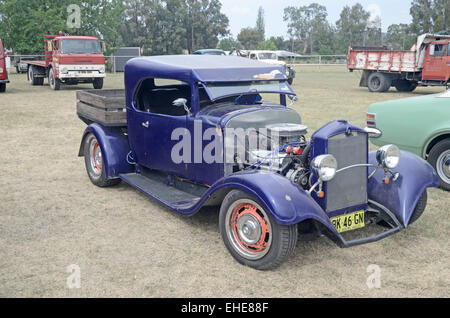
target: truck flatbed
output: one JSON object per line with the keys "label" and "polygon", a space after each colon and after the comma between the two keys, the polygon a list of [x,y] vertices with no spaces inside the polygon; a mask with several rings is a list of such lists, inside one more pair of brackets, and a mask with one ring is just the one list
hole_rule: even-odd
{"label": "truck flatbed", "polygon": [[21,63],[25,63],[26,64],[38,66],[46,68],[47,66],[45,61],[39,60],[22,60]]}

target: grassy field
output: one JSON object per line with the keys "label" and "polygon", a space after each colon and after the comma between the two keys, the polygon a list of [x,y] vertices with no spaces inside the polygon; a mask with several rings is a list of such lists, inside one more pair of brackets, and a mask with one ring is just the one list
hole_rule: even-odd
{"label": "grassy field", "polygon": [[[11,74],[6,94],[0,94],[0,147],[0,297],[287,297],[441,297],[450,295],[450,193],[437,189],[429,190],[429,202],[423,217],[408,229],[376,243],[341,250],[326,238],[307,243],[299,242],[292,258],[278,269],[267,272],[260,272],[239,265],[227,252],[219,234],[217,209],[208,209],[190,218],[180,217],[124,183],[112,188],[101,189],[92,185],[86,174],[83,159],[77,157],[80,140],[85,126],[75,115],[75,91],[92,85],[64,87],[58,92],[51,91],[47,84],[43,87],[31,87],[23,74]],[[419,88],[413,93],[401,94],[392,89],[389,93],[375,94],[358,87],[359,73],[347,73],[345,67],[297,67],[297,77],[293,86],[300,99],[294,106],[311,132],[333,119],[345,119],[364,127],[366,108],[373,102],[439,92],[444,88]],[[81,289],[70,289],[65,285],[69,274],[65,271],[70,264],[79,265],[81,272]],[[369,289],[366,284],[369,264],[377,264],[381,270],[381,289]],[[108,75],[104,88],[123,88],[122,74]]]}

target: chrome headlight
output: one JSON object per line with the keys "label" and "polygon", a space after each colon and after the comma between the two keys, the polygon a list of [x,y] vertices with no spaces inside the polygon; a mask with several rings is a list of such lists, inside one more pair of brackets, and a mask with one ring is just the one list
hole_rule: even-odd
{"label": "chrome headlight", "polygon": [[99,69],[99,73],[105,73],[105,66],[101,66]]}
{"label": "chrome headlight", "polygon": [[400,159],[400,150],[397,146],[393,145],[385,145],[378,150],[376,154],[376,157],[379,164],[386,168],[391,169],[395,168],[398,164]]}
{"label": "chrome headlight", "polygon": [[67,67],[63,67],[61,70],[62,75],[63,74],[67,74],[68,72],[68,68]]}
{"label": "chrome headlight", "polygon": [[325,182],[328,181],[332,180],[335,176],[337,168],[337,161],[335,157],[332,155],[329,154],[325,155],[321,155],[314,158],[311,165],[313,171],[320,180]]}

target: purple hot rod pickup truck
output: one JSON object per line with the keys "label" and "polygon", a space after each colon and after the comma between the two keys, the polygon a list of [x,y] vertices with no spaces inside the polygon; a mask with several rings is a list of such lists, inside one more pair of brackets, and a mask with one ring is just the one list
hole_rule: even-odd
{"label": "purple hot rod pickup truck", "polygon": [[[206,206],[218,206],[220,232],[227,249],[238,262],[257,269],[269,269],[278,266],[290,256],[299,240],[324,235],[343,248],[379,240],[406,228],[421,216],[426,206],[427,188],[439,186],[437,175],[429,164],[417,156],[401,151],[394,145],[387,145],[376,151],[368,152],[368,137],[371,132],[343,120],[332,121],[318,130],[307,140],[307,127],[303,125],[300,115],[288,107],[297,99],[282,67],[236,57],[192,55],[143,57],[130,60],[125,67],[125,92],[88,92],[79,95],[78,116],[89,125],[83,133],[79,155],[84,157],[88,176],[95,185],[102,187],[115,185],[122,180],[178,213],[189,216]],[[279,97],[279,103],[263,101],[269,94]]]}

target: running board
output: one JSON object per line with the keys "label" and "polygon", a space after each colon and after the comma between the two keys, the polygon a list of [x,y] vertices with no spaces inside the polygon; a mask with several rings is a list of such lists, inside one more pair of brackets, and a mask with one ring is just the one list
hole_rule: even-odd
{"label": "running board", "polygon": [[201,197],[192,193],[192,191],[187,192],[175,186],[169,176],[163,177],[162,175],[155,173],[154,175],[150,174],[145,175],[136,173],[130,173],[128,174],[121,174],[120,177],[123,181],[140,190],[148,196],[155,199],[168,207],[178,209],[188,209],[193,206],[199,201]]}

